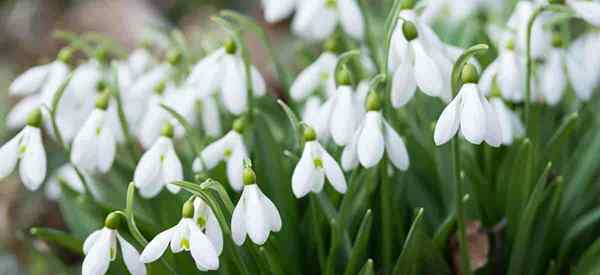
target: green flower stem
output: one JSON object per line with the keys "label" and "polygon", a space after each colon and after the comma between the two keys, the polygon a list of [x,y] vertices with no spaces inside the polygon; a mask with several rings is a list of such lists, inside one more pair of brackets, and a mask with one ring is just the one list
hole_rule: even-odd
{"label": "green flower stem", "polygon": [[393,220],[392,213],[392,192],[391,183],[388,176],[388,165],[387,160],[384,156],[379,165],[379,175],[381,183],[380,188],[380,202],[381,220],[382,244],[381,242],[382,255],[383,273],[387,273],[391,269],[392,261],[392,251],[394,242],[393,239],[393,232],[394,230],[392,220]]}
{"label": "green flower stem", "polygon": [[115,99],[117,106],[117,111],[120,124],[127,146],[126,146],[129,151],[131,158],[134,163],[138,163],[137,162],[139,155],[136,149],[136,144],[131,134],[124,110],[119,83],[116,64],[112,63],[112,84],[113,86],[111,90]]}
{"label": "green flower stem", "polygon": [[30,229],[31,236],[32,235],[35,237],[52,243],[57,244],[67,249],[72,252],[83,255],[82,247],[84,241],[62,231],[57,230],[49,228],[42,228],[34,227]]}

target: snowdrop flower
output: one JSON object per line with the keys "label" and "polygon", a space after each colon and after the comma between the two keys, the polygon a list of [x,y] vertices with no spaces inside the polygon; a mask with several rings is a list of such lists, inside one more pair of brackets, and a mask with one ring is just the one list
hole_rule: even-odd
{"label": "snowdrop flower", "polygon": [[135,186],[139,188],[141,196],[145,198],[152,198],[159,194],[164,186],[172,193],[179,193],[180,187],[169,183],[183,180],[183,174],[182,165],[176,154],[172,140],[174,133],[173,125],[166,123],[161,136],[148,151],[144,153],[135,170],[134,177]]}
{"label": "snowdrop flower", "polygon": [[[154,88],[154,93],[148,100],[145,114],[141,120],[137,135],[140,142],[144,148],[148,148],[152,146],[161,135],[162,127],[168,122],[172,121],[170,114],[160,106],[162,104],[166,104],[169,97],[173,97],[178,92],[172,83],[161,82]],[[175,136],[180,136],[181,132],[176,130],[175,132]],[[169,107],[175,107],[178,111],[180,106],[171,106]],[[181,129],[179,127],[175,127],[175,130]],[[185,103],[194,103],[192,102],[186,101]]]}
{"label": "snowdrop flower", "polygon": [[[241,114],[246,111],[248,103],[247,93],[248,87],[245,75],[245,69],[244,62],[239,53],[236,43],[232,40],[228,40],[222,48],[209,55],[195,65],[186,83],[195,87],[201,91],[202,96],[214,94],[216,92],[220,92],[221,98],[224,105],[228,111],[236,115]],[[266,92],[266,85],[262,76],[254,66],[250,66],[250,75],[252,82],[252,89],[255,96],[263,96]]]}
{"label": "snowdrop flower", "polygon": [[22,181],[26,188],[32,191],[38,189],[45,179],[46,173],[46,155],[41,136],[41,131],[40,127],[42,122],[42,115],[39,108],[29,114],[25,128],[0,148],[0,156],[2,156],[2,162],[0,162],[0,179],[10,175],[19,162],[19,173]]}
{"label": "snowdrop flower", "polygon": [[479,85],[484,94],[487,95],[491,93],[494,82],[498,85],[504,99],[515,102],[519,102],[523,100],[525,92],[524,90],[525,82],[523,69],[524,65],[524,61],[517,54],[514,49],[514,40],[509,39],[504,47],[500,49],[500,53],[496,60],[494,61],[483,71]]}
{"label": "snowdrop flower", "polygon": [[464,84],[457,95],[446,107],[443,111],[438,120],[434,132],[434,140],[436,145],[442,145],[449,141],[456,133],[460,127],[462,135],[470,142],[474,144],[480,144],[483,140],[490,145],[495,147],[499,146],[502,140],[502,134],[496,111],[482,94],[479,93],[479,89],[477,85],[478,77],[476,68],[471,63],[464,66],[462,73],[462,79]]}
{"label": "snowdrop flower", "polygon": [[225,160],[227,165],[227,176],[230,184],[234,190],[241,191],[243,186],[243,181],[242,176],[244,159],[247,158],[248,154],[244,144],[242,134],[245,127],[245,123],[243,118],[239,118],[233,124],[233,129],[220,139],[207,146],[201,153],[200,157],[195,159],[193,165],[193,170],[196,172],[200,172],[206,169],[211,169],[218,165],[221,161]]}
{"label": "snowdrop flower", "polygon": [[143,275],[147,274],[146,267],[140,260],[140,256],[137,250],[120,235],[117,230],[121,219],[120,214],[113,212],[106,217],[104,228],[93,232],[86,239],[83,245],[83,250],[85,257],[82,266],[82,275],[102,275],[107,272],[111,261],[115,261],[117,254],[117,245],[120,245],[123,260],[129,272],[133,275]]}
{"label": "snowdrop flower", "polygon": [[600,32],[593,32],[582,35],[575,40],[567,51],[566,58],[567,71],[570,82],[574,89],[576,95],[579,100],[585,101],[590,99],[594,90],[600,83],[600,55],[597,54],[598,49],[598,45],[600,45]]}
{"label": "snowdrop flower", "polygon": [[294,33],[306,39],[313,40],[323,40],[328,37],[334,32],[338,22],[344,31],[353,38],[358,40],[362,40],[364,36],[364,20],[360,8],[355,0],[305,0],[298,3],[296,15],[292,23],[292,29]]}
{"label": "snowdrop flower", "polygon": [[127,65],[131,70],[134,76],[138,77],[150,69],[154,61],[152,56],[148,49],[141,47],[143,48],[138,48],[132,51],[127,60]]}
{"label": "snowdrop flower", "polygon": [[69,48],[64,48],[59,54],[57,60],[51,63],[30,68],[14,80],[10,85],[9,90],[12,95],[17,95],[22,96],[37,93],[45,93],[54,92],[66,78],[70,70],[68,64],[71,59],[73,54],[73,50]]}
{"label": "snowdrop flower", "polygon": [[347,187],[344,175],[339,165],[325,149],[321,145],[317,140],[317,135],[313,127],[307,126],[304,133],[304,138],[305,144],[303,153],[292,175],[292,188],[294,195],[298,198],[304,197],[310,192],[320,193],[323,188],[326,177],[336,191],[341,193],[345,193]]}
{"label": "snowdrop flower", "polygon": [[329,124],[330,133],[335,143],[341,146],[348,144],[351,140],[361,118],[362,113],[358,110],[361,110],[360,105],[357,101],[354,90],[352,87],[352,78],[351,73],[346,69],[344,69],[339,72],[337,79],[338,87],[336,93],[329,101],[332,102],[331,113]]}
{"label": "snowdrop flower", "polygon": [[[63,165],[55,171],[53,175],[47,181],[45,185],[45,193],[48,198],[54,201],[59,199],[61,195],[61,182],[69,186],[73,190],[80,194],[85,194],[85,189],[82,182],[73,166],[67,163]],[[86,181],[89,182],[93,179],[86,176]]]}
{"label": "snowdrop flower", "polygon": [[[534,3],[527,1],[519,1],[516,6],[513,13],[507,22],[507,26],[516,33],[514,45],[516,52],[525,53],[527,40],[527,24],[537,5]],[[552,36],[550,31],[546,30],[544,26],[552,16],[549,14],[541,14],[533,24],[531,36],[531,56],[536,59],[544,57],[550,48]]]}
{"label": "snowdrop flower", "polygon": [[71,162],[79,168],[90,174],[107,173],[110,169],[115,158],[116,146],[116,142],[112,130],[109,126],[107,118],[107,110],[110,97],[109,93],[104,93],[96,100],[96,108],[91,114],[75,138],[73,142],[71,153]]}
{"label": "snowdrop flower", "polygon": [[[451,63],[447,55],[441,47],[441,42],[434,42],[434,36],[433,32],[421,23],[400,19],[398,26],[394,31],[392,38],[389,61],[389,68],[393,75],[391,93],[391,97],[392,105],[397,108],[403,106],[413,98],[417,87],[427,95],[449,99],[450,95],[449,86],[450,80]],[[407,11],[404,16],[416,19],[415,15]]]}
{"label": "snowdrop flower", "polygon": [[6,120],[6,124],[8,128],[13,130],[21,128],[26,125],[27,118],[30,113],[36,109],[40,107],[41,103],[40,94],[34,94],[26,97],[22,99],[14,105],[7,115]]}
{"label": "snowdrop flower", "polygon": [[355,168],[359,163],[366,168],[371,168],[378,164],[386,152],[393,166],[403,171],[407,170],[409,166],[409,157],[403,140],[382,116],[381,109],[381,102],[379,96],[375,92],[371,92],[367,100],[367,112],[360,126],[354,135],[351,143],[344,148],[342,155],[342,167],[347,171]]}
{"label": "snowdrop flower", "polygon": [[218,256],[221,254],[223,245],[221,229],[211,209],[200,199],[196,198],[193,202],[189,200],[185,203],[182,209],[182,218],[178,224],[154,237],[154,239],[147,244],[140,257],[140,261],[144,263],[150,263],[155,261],[163,255],[169,245],[173,253],[178,253],[182,251],[190,251],[198,269],[202,271],[217,270],[219,267],[219,260]]}
{"label": "snowdrop flower", "polygon": [[581,0],[549,0],[550,3],[555,4],[565,4],[571,8],[575,12],[576,16],[582,19],[595,27],[600,27],[600,5],[597,1]]}
{"label": "snowdrop flower", "polygon": [[275,23],[282,20],[291,15],[295,8],[298,0],[261,0],[262,5],[264,9],[264,16],[266,21],[270,23]]}
{"label": "snowdrop flower", "polygon": [[327,96],[332,96],[335,92],[335,79],[334,72],[338,59],[336,54],[339,50],[335,38],[330,38],[325,44],[326,51],[319,56],[315,62],[314,62],[301,72],[292,84],[290,88],[290,94],[293,99],[298,101],[306,98],[320,88],[322,88]]}
{"label": "snowdrop flower", "polygon": [[517,114],[510,110],[501,99],[497,97],[490,98],[490,103],[496,112],[498,116],[498,121],[500,126],[501,132],[501,136],[502,144],[506,145],[510,145],[513,143],[514,139],[522,137],[525,133],[523,124]]}
{"label": "snowdrop flower", "polygon": [[562,97],[563,93],[567,87],[567,81],[566,72],[564,68],[564,60],[565,56],[562,39],[559,34],[555,34],[552,41],[553,47],[549,52],[544,64],[540,67],[539,76],[540,80],[538,92],[543,101],[552,106],[556,105]]}
{"label": "snowdrop flower", "polygon": [[232,237],[235,243],[239,246],[243,244],[248,234],[253,243],[259,245],[263,245],[267,240],[271,231],[276,232],[280,231],[282,224],[280,215],[276,207],[270,199],[263,194],[256,182],[256,176],[254,172],[251,168],[246,167],[243,171],[243,175],[244,189],[240,198],[233,212],[232,216],[231,225]]}

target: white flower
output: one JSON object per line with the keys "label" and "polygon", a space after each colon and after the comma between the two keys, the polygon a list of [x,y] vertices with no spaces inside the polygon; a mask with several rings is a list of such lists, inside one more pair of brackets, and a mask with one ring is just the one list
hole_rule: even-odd
{"label": "white flower", "polygon": [[141,158],[135,170],[134,177],[134,182],[139,189],[142,197],[149,198],[158,195],[164,186],[172,193],[179,193],[180,187],[169,183],[183,180],[183,174],[182,165],[176,154],[172,140],[173,130],[169,123],[163,130],[163,134],[154,144]]}
{"label": "white flower", "polygon": [[41,123],[41,112],[37,109],[29,115],[27,125],[24,129],[0,148],[0,156],[2,156],[2,162],[0,162],[0,179],[10,175],[19,162],[19,173],[22,181],[26,188],[32,191],[38,189],[45,179],[46,173],[46,155],[41,136],[41,131],[39,127]]}
{"label": "white flower", "polygon": [[296,6],[297,0],[261,0],[262,5],[264,9],[264,16],[266,21],[270,23],[274,23],[282,20],[291,15],[291,14]]}
{"label": "white flower", "polygon": [[389,57],[389,70],[393,74],[391,95],[392,105],[395,107],[401,107],[411,100],[414,96],[417,87],[426,94],[430,96],[434,96],[449,100],[450,96],[450,75],[452,65],[445,46],[428,26],[420,22],[416,15],[411,11],[403,11],[399,20],[396,28],[393,32]]}
{"label": "white flower", "polygon": [[[248,86],[246,79],[244,62],[237,50],[237,45],[232,41],[228,41],[223,48],[216,51],[206,57],[196,64],[186,82],[187,85],[191,85],[200,91],[200,97],[212,94],[219,91],[224,105],[229,112],[238,115],[246,111],[248,102],[247,94]],[[263,96],[266,92],[266,84],[261,74],[254,66],[250,66],[250,75],[252,82],[253,96]]]}
{"label": "white flower", "polygon": [[135,77],[139,76],[146,72],[152,66],[154,61],[152,56],[148,50],[144,48],[138,48],[133,50],[127,59],[127,63],[132,72]]}
{"label": "white flower", "polygon": [[51,63],[30,68],[14,80],[10,85],[9,90],[12,95],[18,95],[22,96],[37,93],[42,93],[45,91],[55,91],[66,78],[69,72],[69,66],[60,60],[57,60]]}
{"label": "white flower", "polygon": [[304,99],[320,88],[323,88],[327,95],[330,96],[335,93],[335,85],[334,72],[337,61],[337,56],[333,53],[326,51],[314,62],[301,72],[292,84],[290,88],[290,94],[293,100],[302,100]]}
{"label": "white flower", "polygon": [[502,144],[507,145],[512,144],[515,138],[519,138],[523,136],[525,132],[524,127],[518,116],[513,111],[508,108],[500,98],[491,98],[490,102],[492,106],[495,110],[498,116],[498,119],[501,130]]}
{"label": "white flower", "polygon": [[509,40],[506,45],[500,49],[500,53],[496,60],[491,63],[483,72],[479,82],[480,88],[486,96],[491,93],[494,81],[495,81],[502,94],[503,98],[515,102],[519,102],[523,100],[525,92],[524,93],[525,82],[523,68],[525,65],[523,60],[518,56],[514,50],[514,46],[513,42]]}
{"label": "white flower", "polygon": [[[537,4],[527,1],[519,1],[516,6],[513,13],[507,22],[507,26],[515,32],[516,32],[515,44],[515,48],[517,52],[524,54],[526,50],[527,27],[528,21],[536,8]],[[551,33],[544,26],[552,16],[547,13],[545,14],[541,14],[536,20],[533,25],[531,36],[531,54],[534,59],[541,58],[545,56],[551,45]]]}
{"label": "white flower", "polygon": [[322,103],[320,98],[316,96],[310,96],[306,101],[303,108],[302,115],[302,121],[316,130],[318,136],[322,141],[325,137],[321,135],[329,135],[327,128],[323,129],[318,129],[318,126],[321,119],[320,114]]}
{"label": "white flower", "polygon": [[[80,194],[84,194],[85,190],[83,184],[74,168],[71,164],[64,164],[54,172],[52,176],[48,179],[45,185],[45,192],[47,197],[51,200],[58,200],[61,195],[61,187],[59,181],[67,185],[72,189]],[[86,181],[90,182],[92,178],[86,177]]]}
{"label": "white flower", "polygon": [[362,113],[360,112],[361,108],[355,96],[353,88],[348,85],[342,85],[338,87],[335,95],[329,100],[333,100],[333,106],[331,112],[331,117],[329,121],[329,125],[330,133],[335,143],[341,146],[348,144],[351,140],[361,118]]}
{"label": "white flower", "polygon": [[305,144],[303,153],[292,175],[292,188],[294,195],[298,198],[303,197],[310,192],[320,193],[323,187],[326,177],[336,191],[344,194],[347,188],[345,177],[341,169],[337,163],[332,157],[321,145],[316,139],[317,135],[314,129],[307,128],[304,134]]}
{"label": "white flower", "polygon": [[600,3],[595,1],[577,0],[566,0],[566,4],[574,10],[576,15],[595,27],[600,27]]}
{"label": "white flower", "polygon": [[41,103],[40,96],[39,94],[34,94],[26,97],[21,100],[16,104],[15,104],[7,115],[6,120],[6,124],[9,129],[19,129],[25,126],[26,124],[27,117],[31,112],[40,107]]}
{"label": "white flower", "polygon": [[462,135],[470,142],[474,144],[480,144],[483,140],[490,145],[496,147],[500,145],[502,136],[496,110],[492,107],[484,96],[480,94],[477,84],[473,83],[465,83],[462,87],[458,94],[446,107],[440,116],[435,127],[434,140],[436,145],[441,145],[449,141],[457,132],[460,126]]}
{"label": "white flower", "polygon": [[196,158],[193,163],[194,171],[199,172],[205,169],[212,169],[219,163],[225,159],[227,166],[227,176],[230,184],[234,190],[241,191],[243,184],[242,176],[243,166],[243,161],[248,155],[247,151],[242,138],[241,132],[234,129],[227,133],[225,136],[209,145],[201,152],[201,158]]}
{"label": "white flower", "polygon": [[263,194],[259,187],[255,182],[255,176],[251,169],[245,168],[243,172],[244,184],[244,188],[241,196],[232,214],[231,227],[232,237],[235,243],[240,246],[244,243],[247,234],[253,242],[258,245],[263,245],[267,240],[271,231],[277,232],[281,229],[282,223],[280,215],[277,209],[270,199]]}
{"label": "white flower", "polygon": [[383,157],[385,152],[393,165],[397,168],[403,171],[407,170],[410,162],[408,154],[403,140],[382,116],[381,112],[377,106],[376,108],[370,108],[366,114],[363,121],[354,135],[352,142],[345,147],[342,154],[342,167],[346,170],[350,170],[356,167],[359,163],[366,168],[371,168],[378,164]]}
{"label": "white flower", "polygon": [[552,48],[549,52],[544,64],[540,68],[540,76],[539,91],[540,95],[543,99],[543,101],[552,106],[558,104],[567,86],[567,81],[566,72],[564,68],[564,50],[560,48]]}
{"label": "white flower", "polygon": [[198,269],[202,271],[217,270],[219,267],[219,256],[222,252],[223,242],[221,229],[215,216],[210,208],[200,198],[196,198],[193,203],[189,201],[184,204],[182,218],[177,225],[155,236],[153,240],[145,247],[140,257],[140,261],[144,263],[154,262],[163,255],[169,245],[173,253],[178,253],[182,251],[190,251]]}
{"label": "white flower", "polygon": [[582,35],[575,40],[567,51],[566,58],[567,71],[570,82],[572,85],[578,99],[583,100],[589,100],[592,96],[594,89],[600,85],[600,55],[598,55],[598,45],[600,45],[600,32],[593,32]]}
{"label": "white flower", "polygon": [[298,3],[296,16],[294,18],[292,25],[293,32],[304,38],[312,40],[324,40],[332,34],[339,22],[344,31],[353,38],[358,40],[362,40],[364,36],[364,19],[359,6],[355,0],[305,0]]}
{"label": "white flower", "polygon": [[99,108],[93,111],[73,141],[71,153],[71,161],[74,165],[90,174],[107,173],[110,169],[115,158],[116,146],[115,138],[113,132],[108,123],[106,110]]}
{"label": "white flower", "polygon": [[111,261],[115,261],[117,254],[117,244],[120,245],[123,260],[129,272],[134,275],[143,275],[147,274],[146,268],[140,260],[139,252],[119,234],[116,229],[104,228],[93,232],[88,236],[83,245],[83,249],[85,256],[82,266],[82,275],[102,275],[107,272]]}

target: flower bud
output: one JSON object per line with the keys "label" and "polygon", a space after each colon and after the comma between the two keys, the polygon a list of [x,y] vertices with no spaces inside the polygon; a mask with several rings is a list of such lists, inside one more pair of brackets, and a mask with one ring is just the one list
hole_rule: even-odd
{"label": "flower bud", "polygon": [[249,167],[245,167],[243,171],[243,183],[246,185],[250,185],[255,183],[256,179],[256,175],[254,171]]}
{"label": "flower bud", "polygon": [[236,42],[232,39],[230,37],[224,44],[224,46],[223,46],[226,52],[226,53],[231,54],[235,54],[237,50],[237,46]]}
{"label": "flower bud", "polygon": [[97,97],[95,105],[97,109],[105,110],[108,108],[110,97],[110,93],[108,92],[103,92],[102,94]]}
{"label": "flower bud", "polygon": [[154,90],[155,94],[162,95],[164,92],[166,88],[166,82],[163,80],[154,87]]}
{"label": "flower bud", "polygon": [[244,118],[242,116],[234,121],[232,126],[233,130],[240,134],[243,133],[244,130],[246,126],[246,122]]}
{"label": "flower bud", "polygon": [[41,108],[36,108],[28,114],[26,121],[27,125],[30,126],[39,128],[41,126],[42,118]]}
{"label": "flower bud", "polygon": [[169,122],[166,122],[163,127],[161,133],[162,136],[169,138],[173,138],[174,134],[174,129],[173,125]]}
{"label": "flower bud", "polygon": [[185,202],[182,208],[182,218],[193,218],[195,210],[194,212],[194,209],[193,200],[189,200]]}
{"label": "flower bud", "polygon": [[461,76],[463,83],[477,83],[479,79],[479,75],[478,74],[477,69],[474,65],[470,64],[467,64],[463,67],[462,71]]}
{"label": "flower bud", "polygon": [[350,71],[346,68],[344,67],[337,73],[336,77],[336,81],[338,85],[344,86],[348,86],[352,85],[352,75]]}
{"label": "flower bud", "polygon": [[413,9],[415,5],[415,0],[404,0],[401,4],[401,10],[406,10]]}
{"label": "flower bud", "polygon": [[368,96],[367,101],[367,110],[370,111],[377,111],[381,109],[381,102],[380,97],[378,93],[374,91],[371,91]]}
{"label": "flower bud", "polygon": [[305,142],[313,141],[317,139],[317,135],[315,129],[307,125],[305,128],[303,135],[303,138]]}
{"label": "flower bud", "polygon": [[171,49],[167,52],[166,57],[167,61],[169,64],[174,66],[179,64],[181,62],[182,56],[180,51],[176,49],[172,48],[174,49]]}
{"label": "flower bud", "polygon": [[416,25],[412,22],[408,21],[404,21],[402,27],[402,29],[405,39],[410,42],[418,37],[418,31]]}
{"label": "flower bud", "polygon": [[554,33],[552,37],[552,46],[555,48],[562,48],[564,46],[564,42],[562,37],[560,33]]}
{"label": "flower bud", "polygon": [[118,228],[120,224],[121,220],[121,216],[119,213],[115,212],[111,212],[111,213],[107,215],[104,226],[109,229],[113,229],[114,230]]}
{"label": "flower bud", "polygon": [[66,64],[69,64],[73,56],[74,52],[74,50],[70,47],[66,47],[62,49],[61,50],[58,55],[58,60]]}

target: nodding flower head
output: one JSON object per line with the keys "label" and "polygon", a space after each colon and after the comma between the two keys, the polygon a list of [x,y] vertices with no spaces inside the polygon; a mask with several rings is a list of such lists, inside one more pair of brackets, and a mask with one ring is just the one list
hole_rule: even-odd
{"label": "nodding flower head", "polygon": [[230,38],[225,42],[223,46],[226,52],[226,53],[231,54],[235,54],[237,51],[237,46],[236,42],[232,39]]}
{"label": "nodding flower head", "polygon": [[418,38],[418,31],[416,26],[413,22],[406,20],[403,23],[402,28],[403,34],[407,41],[411,41],[417,38]]}
{"label": "nodding flower head", "polygon": [[116,229],[120,226],[121,218],[120,214],[116,212],[112,212],[106,217],[105,222],[105,227],[111,229],[115,230]]}

